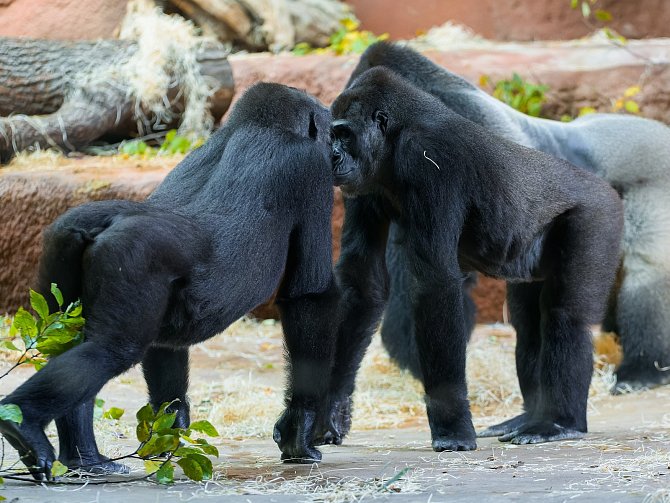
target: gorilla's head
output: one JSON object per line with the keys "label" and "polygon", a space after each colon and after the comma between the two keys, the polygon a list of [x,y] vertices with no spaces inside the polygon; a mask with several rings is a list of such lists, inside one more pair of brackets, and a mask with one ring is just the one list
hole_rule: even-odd
{"label": "gorilla's head", "polygon": [[331,118],[330,111],[320,103],[317,99],[303,91],[295,88],[275,83],[260,82],[255,84],[246,91],[235,105],[228,120],[234,123],[252,123],[262,127],[271,127],[287,131],[301,137],[308,138],[324,147],[330,147],[330,124]]}
{"label": "gorilla's head", "polygon": [[383,186],[393,176],[391,159],[402,116],[395,102],[393,86],[388,83],[396,76],[382,67],[371,69],[365,72],[346,90],[336,99],[331,108],[333,119],[331,128],[333,172],[336,185],[340,186],[344,194],[352,196],[371,193],[375,187]]}

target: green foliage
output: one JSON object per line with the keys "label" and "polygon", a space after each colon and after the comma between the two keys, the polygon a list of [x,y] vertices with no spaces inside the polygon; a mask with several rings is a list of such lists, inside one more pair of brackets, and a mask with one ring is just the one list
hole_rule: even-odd
{"label": "green foliage", "polygon": [[23,420],[21,409],[15,404],[5,404],[0,406],[0,419],[14,422],[20,424]]}
{"label": "green foliage", "polygon": [[330,37],[328,46],[324,48],[314,48],[307,43],[299,43],[293,48],[292,53],[296,55],[335,53],[336,55],[355,54],[361,54],[371,45],[379,41],[385,40],[389,37],[388,32],[378,36],[367,30],[359,30],[360,22],[353,18],[349,17],[340,20],[340,28],[334,33]]}
{"label": "green foliage", "polygon": [[111,408],[103,412],[102,417],[106,419],[118,420],[122,417],[125,412],[125,410],[120,408],[115,407],[111,407]]}
{"label": "green foliage", "polygon": [[82,331],[85,321],[82,315],[82,307],[79,301],[73,302],[63,311],[63,296],[55,284],[51,284],[51,292],[59,307],[56,312],[50,313],[46,299],[37,292],[30,290],[30,303],[37,317],[20,307],[14,317],[8,333],[0,336],[0,349],[22,352],[19,360],[15,366],[25,363],[31,364],[39,371],[46,363],[48,358],[59,355],[83,341],[83,335]]}
{"label": "green foliage", "polygon": [[203,439],[191,439],[192,432],[197,431],[213,437],[218,435],[216,429],[207,421],[196,421],[187,429],[173,427],[177,414],[167,412],[168,403],[164,403],[155,414],[149,403],[141,408],[136,414],[138,422],[136,433],[140,445],[136,454],[145,460],[145,470],[150,474],[155,474],[158,482],[162,484],[168,484],[174,481],[174,463],[181,467],[185,475],[192,480],[198,481],[211,479],[213,470],[211,461],[207,456],[219,457],[218,449]]}
{"label": "green foliage", "polygon": [[60,461],[57,460],[53,462],[51,470],[53,478],[58,477],[59,477],[65,474],[68,470],[67,466],[63,465]]}
{"label": "green foliage", "polygon": [[533,84],[526,81],[518,74],[514,73],[511,79],[506,79],[500,80],[492,84],[488,76],[482,76],[479,83],[484,87],[492,87],[492,92],[493,96],[517,110],[530,116],[537,117],[541,115],[543,104],[547,101],[546,93],[549,88],[547,85],[539,84]]}
{"label": "green foliage", "polygon": [[139,139],[122,142],[118,149],[119,154],[129,156],[152,157],[159,155],[166,155],[185,154],[205,143],[203,139],[192,140],[185,136],[178,135],[175,129],[168,131],[163,141],[159,147],[151,146],[143,140]]}

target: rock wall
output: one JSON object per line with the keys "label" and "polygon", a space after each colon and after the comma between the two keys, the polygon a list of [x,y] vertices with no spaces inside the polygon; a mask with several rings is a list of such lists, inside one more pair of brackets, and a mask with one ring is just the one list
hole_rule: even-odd
{"label": "rock wall", "polygon": [[93,40],[101,38],[113,38],[116,30],[120,24],[126,12],[127,0],[0,0],[0,36],[74,40]]}
{"label": "rock wall", "polygon": [[[362,27],[378,34],[389,33],[394,39],[409,39],[420,33],[449,21],[468,26],[477,33],[489,39],[502,41],[563,40],[583,37],[602,24],[594,21],[592,25],[585,22],[580,11],[571,9],[569,0],[415,0],[411,2],[404,0],[346,0],[362,23]],[[607,24],[628,38],[670,37],[670,11],[667,0],[638,0],[634,1],[600,0],[592,8],[608,10],[614,19]]]}

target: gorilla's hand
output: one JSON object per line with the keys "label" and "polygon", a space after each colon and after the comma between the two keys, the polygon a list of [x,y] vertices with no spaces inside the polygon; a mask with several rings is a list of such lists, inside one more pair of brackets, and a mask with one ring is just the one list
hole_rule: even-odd
{"label": "gorilla's hand", "polygon": [[311,463],[321,461],[322,457],[321,452],[314,447],[314,435],[317,413],[316,411],[304,407],[288,406],[283,413],[275,425],[273,434],[273,438],[282,452],[281,460],[288,463]]}
{"label": "gorilla's hand", "polygon": [[343,398],[331,399],[329,405],[324,414],[320,415],[315,433],[314,445],[322,445],[329,444],[340,445],[350,429],[351,425],[351,421],[352,401],[351,397],[345,397]]}

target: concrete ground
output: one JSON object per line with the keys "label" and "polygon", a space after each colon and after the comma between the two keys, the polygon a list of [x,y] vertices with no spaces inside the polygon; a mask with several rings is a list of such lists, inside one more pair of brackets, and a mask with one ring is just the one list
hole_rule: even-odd
{"label": "concrete ground", "polygon": [[[132,475],[90,479],[66,478],[64,482],[79,485],[42,485],[6,480],[0,494],[12,502],[159,502],[200,500],[254,502],[325,501],[357,501],[380,498],[401,502],[418,501],[539,501],[670,502],[670,387],[614,397],[601,390],[592,391],[589,422],[590,432],[584,440],[525,446],[503,444],[494,439],[480,439],[477,451],[461,453],[435,453],[430,449],[429,432],[420,401],[420,390],[410,377],[391,368],[377,342],[366,359],[359,384],[353,430],[343,446],[322,448],[323,462],[317,466],[286,465],[279,462],[279,452],[271,437],[271,426],[281,408],[281,343],[279,327],[248,323],[236,327],[192,352],[191,396],[195,419],[207,418],[215,424],[222,435],[213,441],[221,451],[212,481],[200,484],[179,480],[168,488],[149,481],[127,481],[144,473],[141,464],[132,460]],[[103,419],[95,421],[100,447],[108,456],[131,452],[137,444],[133,441],[134,413],[145,401],[141,373],[136,369],[106,385],[101,394],[108,406],[124,407],[127,411],[119,423]],[[486,340],[488,357],[506,368],[512,365],[513,338],[500,335],[500,329],[479,326],[473,345]],[[479,428],[512,414],[519,402],[497,399],[499,408],[477,408],[476,403],[486,403],[472,396],[475,425]],[[487,393],[481,382],[496,388],[495,375],[469,376],[471,392]],[[5,394],[31,374],[26,368],[1,381]],[[11,448],[5,443],[5,466],[17,457]],[[500,377],[502,387],[509,374]]]}

